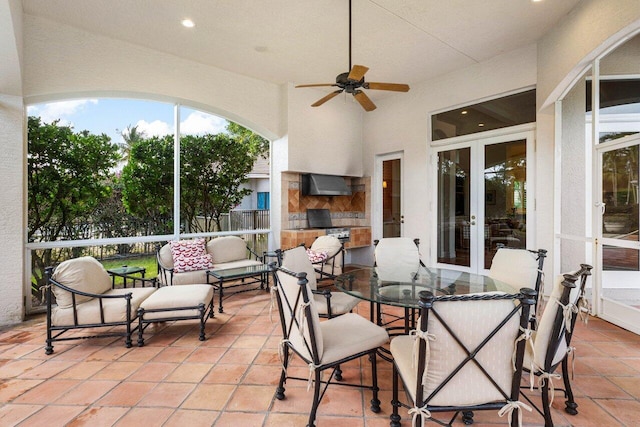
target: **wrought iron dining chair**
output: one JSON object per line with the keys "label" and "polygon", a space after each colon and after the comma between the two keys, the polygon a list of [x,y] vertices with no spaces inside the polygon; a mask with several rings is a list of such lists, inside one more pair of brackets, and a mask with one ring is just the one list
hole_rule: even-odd
{"label": "wrought iron dining chair", "polygon": [[[412,426],[417,427],[429,421],[450,426],[462,412],[464,424],[473,423],[473,411],[484,410],[496,410],[501,416],[507,414],[512,427],[518,426],[521,409],[532,409],[518,400],[525,348],[525,337],[530,334],[529,315],[530,307],[535,304],[536,294],[533,289],[524,288],[517,294],[495,292],[461,295],[449,295],[436,297],[429,291],[420,291],[420,319],[418,328],[410,334],[396,337],[391,341],[390,348],[393,358],[393,412],[390,417],[392,427],[400,427],[399,407],[405,407],[412,418]],[[436,420],[433,415],[444,412],[455,413],[449,421]],[[407,395],[407,402],[399,402],[399,380],[401,380]]]}
{"label": "wrought iron dining chair", "polygon": [[319,258],[316,262],[312,262],[316,272],[316,282],[327,281],[333,281],[338,275],[342,274],[344,263],[344,243],[334,236],[318,236],[313,242],[309,248],[310,251],[327,255]]}
{"label": "wrought iron dining chair", "polygon": [[[575,350],[571,345],[571,340],[578,317],[589,313],[589,305],[585,295],[585,290],[587,279],[591,274],[592,266],[582,263],[580,268],[577,272],[560,275],[556,280],[551,294],[539,322],[538,328],[531,337],[532,343],[526,349],[524,365],[524,370],[532,376],[528,387],[532,389],[534,385],[533,380],[536,376],[538,380],[538,387],[541,391],[541,407],[535,405],[528,396],[522,394],[544,418],[546,427],[553,427],[552,413],[550,409],[556,390],[563,391],[566,397],[565,412],[575,416],[578,412],[570,381],[569,358],[575,356]],[[554,388],[553,379],[559,380],[563,379],[564,389]],[[554,373],[561,365],[562,375]]]}
{"label": "wrought iron dining chair", "polygon": [[545,249],[532,250],[522,249],[500,248],[494,256],[489,272],[488,276],[510,285],[518,289],[522,287],[528,287],[534,289],[538,294],[538,299],[534,307],[532,307],[530,320],[533,328],[537,328],[537,323],[538,313],[542,311],[540,305],[544,292],[544,275],[543,268],[544,262],[547,252]]}
{"label": "wrought iron dining chair", "polygon": [[320,316],[328,318],[350,312],[363,300],[339,291],[334,292],[326,288],[318,290],[315,269],[308,256],[304,246],[299,246],[294,248],[286,250],[276,250],[277,257],[281,266],[291,271],[307,273],[307,278],[312,294],[312,298],[315,302]]}
{"label": "wrought iron dining chair", "polygon": [[[309,381],[308,388],[313,381],[314,389],[313,398],[309,416],[308,427],[314,427],[318,407],[327,389],[330,384],[368,389],[372,391],[371,410],[376,413],[380,411],[380,402],[378,398],[376,359],[377,349],[389,341],[387,331],[355,313],[349,313],[320,322],[316,303],[312,295],[307,272],[293,272],[283,267],[274,268],[274,283],[283,334],[282,347],[282,362],[283,368],[275,395],[278,400],[285,399],[285,382],[289,379]],[[362,384],[359,377],[352,383],[334,382],[336,372],[340,364],[362,357],[368,356],[372,366],[372,378],[371,385]],[[287,371],[292,353],[299,356],[309,368],[310,378],[291,377]],[[332,370],[329,378],[323,381],[322,374],[326,370]]]}
{"label": "wrought iron dining chair", "polygon": [[[419,248],[419,239],[413,239],[402,237],[397,238],[385,238],[374,241],[374,262],[375,274],[378,279],[391,284],[395,282],[402,283],[409,283],[414,282],[421,266],[426,267],[420,257]],[[388,310],[384,312],[380,304],[375,304],[375,308],[378,322],[381,326],[387,326],[391,329],[400,329],[405,330],[405,326],[389,326],[397,321],[401,321],[413,327],[415,326],[415,310],[405,309],[403,315],[398,315]],[[381,287],[380,292],[384,293],[385,289]],[[373,304],[372,306],[372,321],[373,319]],[[415,292],[415,288],[410,291]]]}

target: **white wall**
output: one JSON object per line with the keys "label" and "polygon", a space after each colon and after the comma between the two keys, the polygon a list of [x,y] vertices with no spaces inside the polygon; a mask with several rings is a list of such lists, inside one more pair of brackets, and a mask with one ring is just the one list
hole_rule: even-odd
{"label": "white wall", "polygon": [[0,306],[0,325],[20,322],[23,318],[24,311],[23,300],[23,281],[24,251],[23,246],[25,225],[23,220],[24,216],[23,203],[25,167],[24,156],[24,109],[21,97],[0,95],[0,140],[2,144],[2,156],[0,156],[0,179],[3,184],[0,193],[0,238],[2,242],[0,246],[0,270],[2,274]]}
{"label": "white wall", "polygon": [[539,108],[544,108],[556,101],[578,76],[581,71],[594,59],[610,48],[615,43],[628,35],[638,28],[637,22],[640,17],[640,2],[636,0],[584,0],[538,42],[538,80],[537,95]]}
{"label": "white wall", "polygon": [[361,177],[363,172],[362,155],[362,116],[364,111],[351,95],[341,94],[319,107],[311,107],[310,105],[327,94],[328,92],[310,88],[295,88],[289,84],[288,91],[288,136],[289,146],[287,171],[310,172]]}
{"label": "white wall", "polygon": [[536,76],[536,46],[528,46],[492,59],[411,87],[410,93],[394,94],[377,102],[378,109],[364,116],[364,176],[374,176],[375,155],[400,151],[404,151],[404,187],[403,191],[405,223],[404,236],[420,239],[423,259],[429,259],[431,230],[437,216],[430,203],[435,193],[435,184],[432,180],[433,170],[429,163],[430,150],[429,117],[431,113],[452,108],[460,105],[473,103],[485,98],[534,85]]}
{"label": "white wall", "polygon": [[139,97],[159,100],[184,102],[194,107],[217,114],[239,123],[259,133],[268,139],[273,139],[286,133],[281,117],[284,113],[281,86],[250,78],[117,40],[104,37],[37,17],[25,15],[24,95],[28,103],[55,99],[60,97],[115,96]]}

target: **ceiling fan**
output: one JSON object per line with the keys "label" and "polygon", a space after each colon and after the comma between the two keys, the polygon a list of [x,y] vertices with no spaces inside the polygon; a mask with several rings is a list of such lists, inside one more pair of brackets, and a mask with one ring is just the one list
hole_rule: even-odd
{"label": "ceiling fan", "polygon": [[338,87],[339,89],[328,94],[311,105],[313,107],[318,107],[343,92],[352,94],[354,97],[366,111],[372,111],[376,109],[376,105],[371,100],[361,89],[382,90],[402,92],[408,92],[410,87],[406,84],[365,82],[364,75],[370,68],[360,65],[352,65],[351,56],[351,32],[352,27],[351,10],[351,0],[349,0],[349,71],[338,75],[336,79],[335,83],[307,84],[294,86],[297,88],[310,87],[324,87],[329,86]]}

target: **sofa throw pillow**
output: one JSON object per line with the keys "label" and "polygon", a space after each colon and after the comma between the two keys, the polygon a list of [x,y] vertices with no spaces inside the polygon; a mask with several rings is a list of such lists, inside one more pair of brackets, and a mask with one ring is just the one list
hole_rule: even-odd
{"label": "sofa throw pillow", "polygon": [[326,260],[328,256],[328,253],[324,251],[315,251],[311,249],[307,249],[306,251],[308,256],[311,263],[318,263]]}
{"label": "sofa throw pillow", "polygon": [[189,240],[171,241],[170,244],[174,265],[174,272],[178,273],[191,271],[211,269],[213,266],[211,255],[206,253],[204,239],[200,238]]}

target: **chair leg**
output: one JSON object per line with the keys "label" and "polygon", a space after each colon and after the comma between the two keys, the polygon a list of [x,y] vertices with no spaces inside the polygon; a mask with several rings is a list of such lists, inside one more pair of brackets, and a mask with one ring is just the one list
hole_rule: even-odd
{"label": "chair leg", "polygon": [[399,384],[398,372],[395,364],[393,364],[392,385],[392,402],[391,400],[392,408],[392,413],[390,416],[390,427],[401,427],[400,421],[401,419],[398,412],[399,403],[398,398],[398,388]]}
{"label": "chair leg", "polygon": [[283,354],[283,368],[281,374],[280,380],[278,386],[276,390],[275,397],[279,400],[283,400],[285,397],[284,391],[285,392],[284,384],[287,377],[286,370],[288,366],[289,356],[289,347],[285,344],[281,344],[284,345]]}
{"label": "chair leg", "polygon": [[545,423],[545,427],[554,427],[552,419],[551,412],[549,396],[549,382],[545,378],[541,379],[542,383],[542,394],[541,398],[544,415]]}
{"label": "chair leg", "polygon": [[577,415],[578,411],[577,410],[578,405],[575,401],[571,386],[569,374],[568,363],[568,356],[565,356],[562,362],[562,372],[565,389],[566,400],[565,405],[565,411],[572,415]]}
{"label": "chair leg", "polygon": [[380,401],[378,397],[378,392],[377,371],[376,350],[371,352],[369,357],[371,362],[372,368],[372,386],[373,396],[371,402],[371,411],[375,413],[380,413]]}
{"label": "chair leg", "polygon": [[337,381],[342,381],[343,379],[342,375],[342,371],[340,367],[340,365],[336,365],[335,369],[335,373],[334,376]]}
{"label": "chair leg", "polygon": [[321,370],[316,369],[314,373],[315,374],[314,391],[312,406],[309,417],[309,422],[306,427],[315,427],[315,421],[316,417],[317,409],[319,405],[320,395],[320,388],[322,384],[321,381]]}

